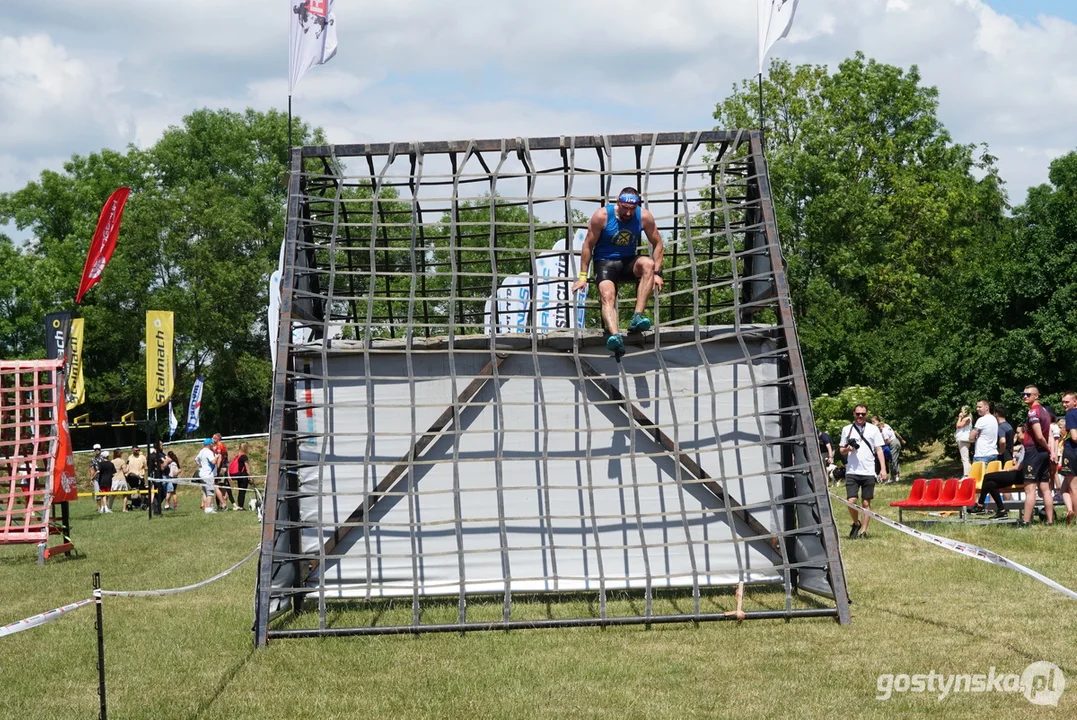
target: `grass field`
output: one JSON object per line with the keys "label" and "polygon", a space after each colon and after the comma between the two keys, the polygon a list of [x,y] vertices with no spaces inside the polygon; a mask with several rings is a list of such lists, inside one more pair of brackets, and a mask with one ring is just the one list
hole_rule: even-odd
{"label": "grass field", "polygon": [[[501,718],[866,717],[1077,718],[1077,603],[1020,574],[961,557],[876,525],[869,541],[841,541],[853,603],[854,624],[843,627],[829,620],[768,621],[641,627],[274,641],[266,650],[254,651],[251,632],[255,563],[205,589],[157,599],[105,599],[104,619],[109,709],[114,718],[215,718],[490,717]],[[152,521],[142,514],[98,516],[89,498],[74,504],[74,535],[83,556],[36,566],[33,547],[0,547],[0,625],[91,596],[91,573],[100,571],[106,589],[161,589],[200,581],[234,564],[257,545],[259,530],[254,513],[201,514],[195,491],[182,494],[179,510]],[[95,718],[98,707],[94,612],[92,606],[44,626],[0,640],[0,718]],[[877,677],[883,673],[1014,673],[1041,659],[1060,666],[1071,684],[1057,708],[1031,705],[1021,693],[898,694],[878,702]],[[1072,588],[1077,588],[1077,528],[950,525],[934,532],[988,547]],[[781,594],[751,592],[746,608],[780,605]],[[880,487],[877,507],[906,494],[906,485]],[[731,595],[709,601],[718,609],[733,609]],[[848,532],[848,514],[838,507],[839,531]]]}

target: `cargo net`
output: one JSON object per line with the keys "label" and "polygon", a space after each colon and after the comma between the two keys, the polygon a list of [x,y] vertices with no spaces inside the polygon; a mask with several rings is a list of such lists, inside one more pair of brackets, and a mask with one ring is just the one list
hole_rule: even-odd
{"label": "cargo net", "polygon": [[[784,276],[759,138],[741,131],[303,148],[293,155],[270,446],[268,509],[259,578],[256,631],[259,644],[272,637],[804,616],[848,617],[845,584]],[[588,219],[627,186],[638,188],[663,240],[665,287],[647,300],[652,329],[627,336],[623,358],[607,351],[595,284],[573,295]],[[632,315],[637,287],[625,281],[616,299],[622,332]],[[654,253],[644,238],[638,253]]]}
{"label": "cargo net", "polygon": [[56,411],[58,362],[54,361],[0,361],[0,544],[45,543],[49,534],[53,469],[57,448]]}

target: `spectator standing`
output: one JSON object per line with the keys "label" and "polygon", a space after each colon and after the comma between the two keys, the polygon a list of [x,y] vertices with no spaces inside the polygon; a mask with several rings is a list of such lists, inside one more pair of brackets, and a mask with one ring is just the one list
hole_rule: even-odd
{"label": "spectator standing", "polygon": [[[867,408],[863,405],[857,405],[854,409],[854,422],[844,427],[841,434],[839,445],[839,452],[846,457],[846,470],[845,479],[847,500],[853,505],[858,504],[858,494],[861,507],[869,510],[877,479],[886,480],[887,472],[883,452],[883,443],[881,435],[875,426],[867,423]],[[853,521],[849,536],[850,539],[866,539],[870,517],[866,513],[862,516],[856,508],[850,507],[849,511]]]}
{"label": "spectator standing", "polygon": [[153,441],[147,462],[147,471],[153,495],[152,500],[152,512],[157,515],[161,514],[162,501],[166,494],[166,489],[163,479],[163,466],[166,458],[161,441],[158,439]]}
{"label": "spectator standing", "polygon": [[901,450],[905,441],[890,425],[877,416],[873,416],[873,421],[881,433],[884,444],[884,455],[888,462],[889,478],[887,483],[893,483],[900,482],[900,471],[899,458]]}
{"label": "spectator standing", "polygon": [[241,442],[239,448],[239,452],[232,461],[229,467],[229,474],[236,482],[238,489],[238,504],[233,504],[233,509],[241,511],[246,510],[245,499],[247,489],[249,486],[249,479],[250,471],[248,451],[249,447],[247,442]]}
{"label": "spectator standing", "polygon": [[196,456],[199,481],[204,484],[203,491],[202,508],[206,514],[212,514],[217,512],[214,505],[214,496],[220,493],[216,490],[216,468],[214,463],[218,455],[213,450],[214,441],[210,438],[206,438],[203,446]]}
{"label": "spectator standing", "polygon": [[163,484],[165,489],[164,509],[170,509],[174,510],[178,508],[178,500],[176,492],[176,484],[171,481],[180,477],[181,471],[179,459],[173,451],[168,451],[162,462],[164,466],[162,473],[166,479]]}
{"label": "spectator standing", "polygon": [[956,422],[955,439],[957,443],[958,450],[962,465],[962,477],[969,477],[971,470],[971,465],[969,453],[971,444],[972,419],[969,411],[969,407],[966,405],[961,407],[959,415]]}
{"label": "spectator standing", "polygon": [[978,416],[970,436],[973,446],[973,462],[982,462],[986,465],[998,459],[998,422],[991,412],[990,402],[984,400],[978,400],[976,408]]}
{"label": "spectator standing", "polygon": [[820,452],[824,465],[824,472],[829,476],[830,469],[834,464],[834,450],[832,440],[828,434],[823,431],[819,431],[819,444]]}
{"label": "spectator standing", "polygon": [[1050,442],[1051,415],[1038,401],[1040,395],[1037,386],[1029,385],[1023,390],[1022,397],[1028,408],[1024,446],[1024,455],[1020,475],[1024,484],[1025,500],[1022,518],[1019,522],[1019,526],[1026,527],[1030,525],[1035,505],[1037,489],[1043,501],[1047,525],[1053,523],[1053,494],[1050,489],[1050,479],[1049,475],[1051,455]]}
{"label": "spectator standing", "polygon": [[[123,458],[121,451],[117,449],[112,455],[111,462],[115,470],[112,482],[112,492],[128,492],[130,489],[127,479],[126,470],[126,464]],[[128,495],[124,495],[120,497],[122,512],[127,512],[127,507]],[[110,510],[113,507],[116,496],[108,496],[108,500],[107,505]]]}
{"label": "spectator standing", "polygon": [[1004,464],[1013,460],[1014,442],[1015,429],[1007,420],[1004,411],[1001,407],[997,405],[993,407],[993,413],[998,423],[998,449],[1000,461]]}
{"label": "spectator standing", "polygon": [[[106,451],[101,451],[98,466],[98,484],[102,493],[106,493],[111,492],[112,488],[113,478],[115,474],[115,467],[109,459],[109,453]],[[107,514],[112,513],[109,501],[112,496],[106,495],[102,497],[102,504],[97,512]]]}
{"label": "spectator standing", "polygon": [[224,444],[220,432],[213,435],[215,451],[218,457],[216,462],[218,487],[220,491],[218,496],[221,500],[221,510],[227,510],[227,504],[222,500],[226,497],[232,504],[235,509],[235,503],[228,471],[230,466],[229,455],[226,445]]}
{"label": "spectator standing", "polygon": [[1062,493],[1067,510],[1066,524],[1071,525],[1077,515],[1077,394],[1071,391],[1065,393],[1062,398],[1063,405],[1066,411],[1064,419],[1065,427],[1065,433],[1062,449],[1061,473],[1063,477]]}
{"label": "spectator standing", "polygon": [[101,492],[99,482],[100,465],[102,460],[102,450],[100,444],[93,444],[93,454],[90,460],[91,474],[91,479],[97,507],[97,513],[103,512],[102,508],[105,507],[105,497],[98,494]]}

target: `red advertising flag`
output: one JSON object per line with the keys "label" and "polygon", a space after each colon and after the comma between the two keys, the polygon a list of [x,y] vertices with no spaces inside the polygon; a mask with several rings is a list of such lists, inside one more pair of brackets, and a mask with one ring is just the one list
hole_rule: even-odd
{"label": "red advertising flag", "polygon": [[100,281],[104,268],[111,258],[115,248],[124,207],[130,193],[130,188],[121,187],[110,196],[101,211],[95,233],[91,242],[84,270],[75,302],[80,303],[82,298],[91,287]]}
{"label": "red advertising flag", "polygon": [[57,422],[57,452],[53,467],[52,499],[53,503],[67,502],[77,500],[76,474],[68,423],[66,413],[65,394],[61,391],[56,394],[57,401],[55,407]]}

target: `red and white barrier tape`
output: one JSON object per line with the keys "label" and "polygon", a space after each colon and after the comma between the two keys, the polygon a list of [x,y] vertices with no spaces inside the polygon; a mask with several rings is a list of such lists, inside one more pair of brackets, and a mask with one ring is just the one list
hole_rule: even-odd
{"label": "red and white barrier tape", "polygon": [[952,551],[959,554],[1022,573],[1077,601],[1077,593],[1031,569],[991,551],[969,543],[962,542],[920,531],[902,524],[868,509],[853,504],[831,492],[831,496],[840,502],[865,514],[887,526],[911,536]]}
{"label": "red and white barrier tape", "polygon": [[[182,587],[160,590],[132,591],[117,591],[101,590],[95,591],[95,595],[121,597],[147,597],[173,595],[203,587],[223,578],[232,573],[255,556],[260,549],[260,543],[249,555],[232,567],[208,579],[192,585]],[[48,623],[78,609],[94,602],[92,598],[73,603],[0,627],[0,638]]]}
{"label": "red and white barrier tape", "polygon": [[203,587],[225,577],[235,571],[255,556],[260,548],[260,543],[249,555],[230,568],[206,580],[190,585],[181,587],[159,590],[121,591],[100,590],[102,596],[127,597],[153,597],[177,594]]}
{"label": "red and white barrier tape", "polygon": [[65,616],[78,609],[94,602],[93,598],[82,600],[0,627],[0,638],[42,625]]}

